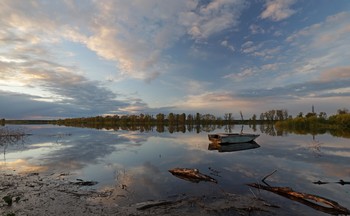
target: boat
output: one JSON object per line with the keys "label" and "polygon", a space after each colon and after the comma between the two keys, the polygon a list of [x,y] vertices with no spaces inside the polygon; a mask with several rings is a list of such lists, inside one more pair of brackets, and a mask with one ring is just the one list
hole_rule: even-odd
{"label": "boat", "polygon": [[239,143],[245,143],[254,141],[256,138],[260,136],[259,134],[255,134],[239,133],[219,133],[215,134],[208,134],[208,137],[210,141],[216,143],[221,144],[228,143],[226,144]]}
{"label": "boat", "polygon": [[252,142],[238,143],[234,143],[221,145],[216,143],[210,143],[208,146],[208,150],[216,150],[219,152],[232,152],[246,150],[258,148],[261,146],[254,141],[250,141]]}

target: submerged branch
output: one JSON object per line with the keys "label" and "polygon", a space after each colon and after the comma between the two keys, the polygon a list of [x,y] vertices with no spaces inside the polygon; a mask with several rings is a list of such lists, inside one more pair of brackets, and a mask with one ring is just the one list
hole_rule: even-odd
{"label": "submerged branch", "polygon": [[276,172],[278,171],[276,170],[273,171],[273,172],[265,176],[262,180],[262,182],[269,186],[265,181],[265,180]]}
{"label": "submerged branch", "polygon": [[[266,190],[287,198],[301,203],[310,207],[316,210],[324,212],[330,214],[337,214],[335,215],[342,214],[346,215],[350,214],[350,210],[342,206],[336,202],[332,200],[316,195],[299,192],[295,191],[291,188],[287,187],[272,187],[259,184],[255,183],[250,183],[252,184],[247,184],[248,186],[260,189]],[[325,205],[327,206],[325,206],[318,204],[314,203],[317,202]],[[330,207],[325,207],[328,206]]]}

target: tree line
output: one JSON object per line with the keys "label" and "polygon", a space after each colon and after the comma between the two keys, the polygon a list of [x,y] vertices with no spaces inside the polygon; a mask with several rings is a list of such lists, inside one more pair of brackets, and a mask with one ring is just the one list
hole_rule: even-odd
{"label": "tree line", "polygon": [[[73,118],[61,119],[54,121],[55,124],[70,125],[72,126],[77,125],[127,125],[167,125],[165,126],[174,125],[200,125],[223,124],[232,124],[242,122],[233,119],[232,117],[226,118],[217,117],[211,114],[201,114],[199,113],[186,115],[185,113],[178,114],[176,113],[170,113],[166,115],[162,113],[159,113],[155,115],[145,114],[142,113],[138,115],[134,114],[128,115],[113,115],[89,117],[77,118]],[[230,114],[226,116],[231,116]]]}
{"label": "tree line", "polygon": [[160,125],[175,127],[185,125],[189,127],[201,125],[203,126],[212,125],[223,125],[246,124],[276,124],[277,127],[282,127],[298,129],[310,129],[310,127],[317,128],[327,127],[328,128],[333,127],[350,128],[350,113],[348,109],[344,108],[342,109],[338,109],[336,114],[328,117],[325,112],[316,113],[314,112],[310,112],[304,115],[301,111],[294,119],[285,109],[273,109],[260,114],[259,119],[255,113],[249,118],[244,118],[241,111],[241,119],[235,119],[232,113],[225,113],[221,118],[211,114],[204,114],[198,113],[194,114],[176,113],[172,113],[167,114],[159,113],[155,115],[147,114],[112,115],[89,117],[60,119],[56,120],[10,120],[0,119],[0,124],[3,125],[6,123],[15,124],[53,124],[71,126],[100,128],[104,127],[123,126],[134,126],[138,125],[145,126],[151,126]]}
{"label": "tree line", "polygon": [[100,129],[104,129],[142,131],[156,131],[161,133],[166,131],[171,133],[176,132],[210,132],[218,129],[222,129],[226,132],[232,132],[235,125],[240,124],[249,125],[255,132],[258,126],[261,132],[274,136],[280,136],[288,133],[288,132],[300,134],[320,134],[329,133],[335,136],[346,137],[350,137],[350,113],[348,109],[338,109],[336,114],[328,117],[325,112],[321,112],[317,113],[313,112],[306,113],[305,115],[301,112],[294,118],[288,114],[288,110],[271,110],[261,113],[259,120],[255,114],[248,119],[244,118],[241,112],[241,119],[235,119],[231,113],[226,113],[221,117],[217,117],[211,114],[190,114],[180,113],[182,114],[170,113],[167,115],[160,113],[153,115],[148,114],[130,115],[113,115],[89,117],[77,118],[70,118],[54,120],[10,120],[0,119],[1,125],[10,124],[52,124],[79,127],[84,127]]}
{"label": "tree line", "polygon": [[159,113],[155,115],[145,114],[142,113],[137,115],[136,114],[124,115],[115,115],[99,116],[91,117],[73,118],[61,119],[53,121],[51,123],[62,125],[74,126],[103,125],[107,126],[110,125],[164,125],[168,126],[187,125],[222,125],[245,124],[253,124],[260,123],[273,122],[287,119],[288,115],[288,110],[271,110],[267,112],[261,113],[259,120],[255,113],[250,119],[244,119],[242,112],[240,112],[241,116],[241,119],[235,119],[232,113],[225,113],[222,117],[218,117],[212,114],[204,114],[198,113],[194,114],[178,113],[172,113],[167,114]]}
{"label": "tree line", "polygon": [[328,117],[325,112],[316,113],[314,112],[310,112],[304,115],[301,111],[295,118],[289,118],[283,121],[279,121],[275,123],[276,128],[280,128],[287,129],[293,131],[313,131],[313,133],[319,133],[322,131],[329,131],[333,133],[341,131],[350,131],[350,113],[348,109],[344,108],[342,109],[338,109],[336,114],[332,115]]}

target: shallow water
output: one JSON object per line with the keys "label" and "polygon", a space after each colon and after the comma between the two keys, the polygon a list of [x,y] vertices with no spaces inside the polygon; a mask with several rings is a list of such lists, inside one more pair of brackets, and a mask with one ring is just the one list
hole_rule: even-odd
{"label": "shallow water", "polygon": [[[1,146],[3,153],[0,159],[0,169],[4,171],[29,172],[46,172],[72,180],[78,179],[98,181],[97,189],[114,189],[116,203],[122,205],[149,200],[170,199],[186,196],[213,196],[228,192],[242,195],[247,194],[257,196],[279,206],[291,209],[291,214],[306,215],[327,215],[298,203],[268,192],[248,187],[246,183],[261,183],[261,179],[275,170],[278,170],[265,180],[270,186],[290,187],[297,191],[322,196],[335,201],[350,209],[350,184],[338,184],[339,180],[350,182],[350,139],[334,137],[328,134],[314,136],[289,134],[284,136],[272,136],[256,131],[262,135],[255,140],[260,147],[247,150],[221,152],[210,147],[206,132],[198,133],[194,132],[160,133],[153,131],[146,132],[119,130],[101,130],[48,125],[13,125],[8,127],[20,127],[32,135],[25,138],[24,142]],[[207,182],[193,183],[173,176],[168,170],[177,167],[196,168],[201,172],[216,179],[218,184]],[[247,133],[253,132],[247,125],[243,131]],[[321,185],[312,183],[319,181],[330,183]],[[224,129],[217,129],[212,132],[224,132]],[[234,127],[239,131],[241,127]]]}

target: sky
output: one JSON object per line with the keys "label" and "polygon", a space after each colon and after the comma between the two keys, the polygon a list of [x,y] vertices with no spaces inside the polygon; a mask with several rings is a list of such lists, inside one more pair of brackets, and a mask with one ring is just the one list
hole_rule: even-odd
{"label": "sky", "polygon": [[314,105],[316,112],[325,112],[329,115],[335,114],[338,109],[350,108],[350,0],[191,0],[64,0],[60,1],[42,0],[0,0],[0,118],[11,119],[52,119],[106,115],[174,113],[194,114],[198,112],[204,114],[209,113],[220,117],[229,112],[238,119],[240,110],[246,118],[274,109],[286,109],[293,117],[300,112],[309,113]]}

